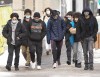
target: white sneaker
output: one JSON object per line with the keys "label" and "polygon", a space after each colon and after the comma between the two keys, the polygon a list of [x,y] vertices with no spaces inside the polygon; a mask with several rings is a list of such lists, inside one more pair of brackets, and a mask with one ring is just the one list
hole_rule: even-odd
{"label": "white sneaker", "polygon": [[57,67],[57,63],[54,63],[53,66],[53,68],[56,68]]}
{"label": "white sneaker", "polygon": [[34,69],[35,69],[36,65],[36,62],[32,63],[31,64],[31,68]]}
{"label": "white sneaker", "polygon": [[42,69],[41,66],[37,66],[37,69],[40,70]]}

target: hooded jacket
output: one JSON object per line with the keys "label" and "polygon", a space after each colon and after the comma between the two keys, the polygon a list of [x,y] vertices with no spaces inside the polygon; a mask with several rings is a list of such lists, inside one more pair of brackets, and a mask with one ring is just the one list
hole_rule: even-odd
{"label": "hooded jacket", "polygon": [[43,20],[35,21],[33,18],[31,25],[30,27],[29,25],[29,31],[28,29],[29,33],[29,40],[34,41],[42,41],[42,40],[46,34],[46,26],[45,22],[41,21]]}
{"label": "hooded jacket", "polygon": [[[96,19],[93,15],[92,11],[88,8],[83,10],[81,18],[80,17],[81,23],[81,27],[82,31],[81,38],[83,39],[91,36],[95,39],[93,40],[96,41],[96,35],[98,31],[98,24]],[[84,11],[85,12],[88,11],[90,16],[90,18],[86,19],[84,15]]]}

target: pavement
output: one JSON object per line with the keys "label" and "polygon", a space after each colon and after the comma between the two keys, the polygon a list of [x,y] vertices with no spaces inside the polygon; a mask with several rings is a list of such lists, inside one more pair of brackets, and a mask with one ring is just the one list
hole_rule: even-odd
{"label": "pavement", "polygon": [[89,71],[91,70],[86,71],[82,70],[84,69],[84,59],[82,63],[82,68],[75,68],[73,62],[70,66],[66,64],[67,57],[66,56],[66,50],[65,45],[63,45],[61,57],[61,66],[60,66],[55,69],[52,68],[52,54],[51,54],[48,56],[46,55],[45,50],[45,46],[43,46],[44,51],[43,49],[42,64],[42,70],[40,70],[34,69],[34,70],[30,68],[25,68],[25,61],[22,55],[22,53],[20,53],[20,60],[19,69],[20,69],[19,71],[15,71],[14,68],[14,66],[12,66],[12,71],[8,72],[5,68],[6,63],[8,54],[7,49],[5,49],[5,53],[4,54],[0,56],[0,77],[100,77],[100,49],[96,50],[94,50],[94,71]]}

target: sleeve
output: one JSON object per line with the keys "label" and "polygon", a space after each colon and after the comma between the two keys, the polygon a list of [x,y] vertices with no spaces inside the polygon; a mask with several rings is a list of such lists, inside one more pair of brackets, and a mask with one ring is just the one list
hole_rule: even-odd
{"label": "sleeve", "polygon": [[94,26],[93,30],[94,28],[93,37],[95,37],[98,31],[98,24],[96,18],[94,18]]}
{"label": "sleeve", "polygon": [[47,43],[50,44],[51,36],[50,32],[51,30],[51,20],[48,20],[47,27]]}
{"label": "sleeve", "polygon": [[19,38],[22,38],[27,36],[27,31],[24,25],[20,24],[21,28],[21,33],[19,34]]}
{"label": "sleeve", "polygon": [[46,33],[46,25],[44,21],[43,20],[43,24],[42,35],[42,39],[45,37]]}
{"label": "sleeve", "polygon": [[5,38],[8,38],[9,37],[9,33],[8,22],[4,27],[2,33]]}

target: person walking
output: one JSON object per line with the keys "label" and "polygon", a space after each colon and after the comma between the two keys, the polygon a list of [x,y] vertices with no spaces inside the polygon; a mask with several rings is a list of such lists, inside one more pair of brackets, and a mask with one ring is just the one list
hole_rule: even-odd
{"label": "person walking", "polygon": [[9,20],[5,26],[4,25],[3,32],[2,33],[5,38],[7,39],[8,49],[8,58],[6,68],[8,71],[11,71],[12,62],[13,58],[13,54],[15,50],[15,60],[14,64],[15,66],[15,70],[18,71],[19,69],[18,65],[19,67],[19,59],[20,47],[22,42],[22,38],[25,37],[25,31],[24,31],[20,20],[19,19],[19,15],[16,13],[12,13],[10,16],[11,19]]}
{"label": "person walking", "polygon": [[22,24],[24,27],[24,28],[27,32],[26,31],[26,34],[27,36],[22,38],[22,53],[26,61],[25,66],[28,67],[30,66],[30,62],[31,60],[29,51],[28,40],[29,39],[28,36],[28,32],[27,29],[28,31],[28,28],[31,24],[32,20],[31,15],[31,10],[29,9],[25,9],[24,14],[24,19],[22,20]]}
{"label": "person walking", "polygon": [[83,50],[84,56],[85,66],[84,70],[94,70],[94,63],[93,58],[94,60],[93,53],[94,43],[97,39],[96,34],[97,36],[98,28],[98,24],[96,19],[93,15],[92,11],[88,8],[87,8],[82,11],[81,22],[81,26],[82,32],[81,36],[83,43],[82,42],[83,46]]}
{"label": "person walking", "polygon": [[29,30],[29,47],[32,64],[31,62],[31,65],[34,70],[36,65],[35,56],[35,52],[37,56],[37,69],[40,70],[41,69],[41,65],[42,51],[42,41],[46,34],[46,25],[40,18],[40,13],[39,12],[35,12],[33,17],[34,17],[32,21],[31,27],[30,25],[28,32]]}
{"label": "person walking", "polygon": [[48,21],[47,30],[47,43],[50,44],[51,43],[52,52],[53,56],[53,68],[56,68],[57,66],[57,62],[59,66],[61,64],[60,61],[61,50],[63,42],[65,29],[65,23],[63,19],[58,15],[58,11],[54,10],[52,10],[52,15]]}

